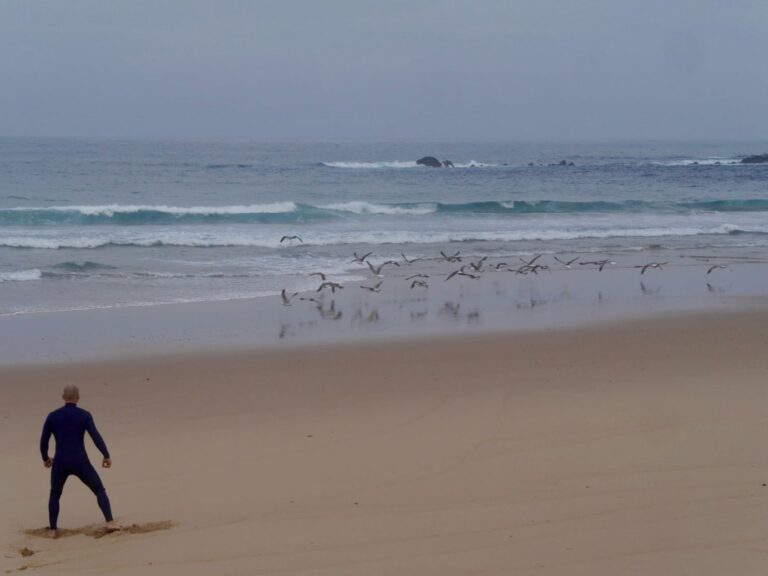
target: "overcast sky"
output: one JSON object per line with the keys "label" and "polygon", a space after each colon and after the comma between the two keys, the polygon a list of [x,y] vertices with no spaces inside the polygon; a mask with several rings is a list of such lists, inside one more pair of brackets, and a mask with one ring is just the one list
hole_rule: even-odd
{"label": "overcast sky", "polygon": [[250,0],[0,0],[0,135],[266,139],[271,140],[393,140],[438,141],[625,139],[765,139],[768,135],[768,0]]}

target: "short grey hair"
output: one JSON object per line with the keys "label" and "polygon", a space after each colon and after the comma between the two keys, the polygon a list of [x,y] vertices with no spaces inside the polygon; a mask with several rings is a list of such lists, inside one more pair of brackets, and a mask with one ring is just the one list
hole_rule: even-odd
{"label": "short grey hair", "polygon": [[74,385],[68,385],[64,388],[62,398],[67,402],[77,402],[79,399],[79,388]]}

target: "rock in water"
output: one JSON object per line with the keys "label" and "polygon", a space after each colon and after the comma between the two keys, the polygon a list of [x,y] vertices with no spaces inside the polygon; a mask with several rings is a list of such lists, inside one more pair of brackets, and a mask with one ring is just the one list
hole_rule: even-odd
{"label": "rock in water", "polygon": [[438,159],[432,156],[426,156],[421,158],[416,161],[417,165],[422,165],[432,167],[441,167],[444,165]]}
{"label": "rock in water", "polygon": [[741,161],[741,163],[748,164],[764,163],[768,163],[768,153],[764,154],[761,154],[744,157]]}
{"label": "rock in water", "polygon": [[454,167],[454,163],[452,161],[448,160],[444,160],[441,164],[445,167]]}

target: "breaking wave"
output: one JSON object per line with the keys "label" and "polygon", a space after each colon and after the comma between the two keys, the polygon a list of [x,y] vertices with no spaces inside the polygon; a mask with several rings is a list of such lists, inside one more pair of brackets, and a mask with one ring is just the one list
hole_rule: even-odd
{"label": "breaking wave", "polygon": [[628,213],[742,212],[768,212],[768,199],[748,199],[744,200],[714,199],[708,200],[672,203],[639,201],[569,201],[551,200],[529,201],[523,200],[474,202],[453,204],[434,202],[406,203],[378,203],[362,201],[352,201],[319,205],[284,202],[254,205],[176,207],[172,206],[128,205],[59,206],[34,208],[15,208],[0,210],[0,226],[80,226],[109,224],[129,226],[164,224],[269,223],[298,223],[327,220],[353,215],[362,216],[374,215],[415,216],[450,214],[492,214],[502,216],[533,214]]}
{"label": "breaking wave", "polygon": [[38,280],[42,278],[42,271],[38,269],[28,269],[28,270],[0,273],[0,283],[7,282],[18,282]]}

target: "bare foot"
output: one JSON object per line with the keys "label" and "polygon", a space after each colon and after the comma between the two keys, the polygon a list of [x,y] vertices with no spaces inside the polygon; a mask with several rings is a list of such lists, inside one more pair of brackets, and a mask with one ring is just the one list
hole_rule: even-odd
{"label": "bare foot", "polygon": [[57,539],[59,535],[58,530],[49,528],[48,531],[48,537],[52,539]]}
{"label": "bare foot", "polygon": [[113,521],[108,521],[105,526],[106,531],[109,533],[118,531],[122,529],[122,528],[119,523],[115,522],[117,521],[111,520]]}

